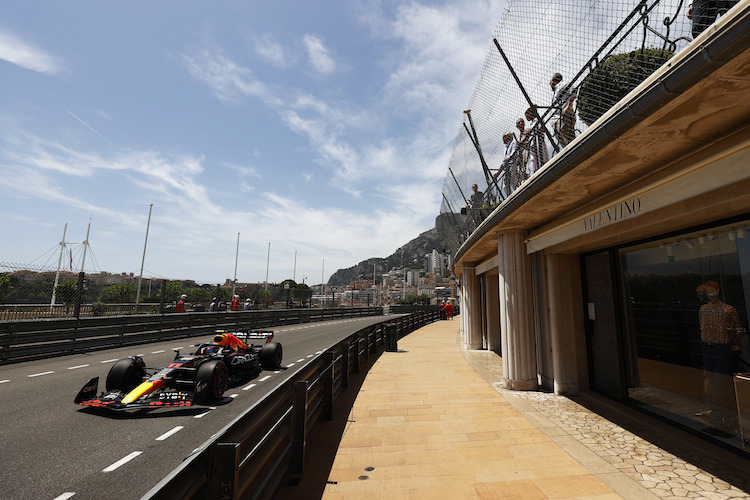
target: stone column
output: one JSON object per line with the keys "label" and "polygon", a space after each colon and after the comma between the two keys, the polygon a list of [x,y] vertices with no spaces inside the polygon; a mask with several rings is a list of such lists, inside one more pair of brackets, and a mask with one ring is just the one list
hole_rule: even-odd
{"label": "stone column", "polygon": [[547,271],[547,283],[549,294],[549,323],[552,351],[554,386],[554,393],[561,395],[578,395],[579,383],[576,351],[577,347],[577,336],[583,338],[584,322],[583,315],[580,264],[578,255],[546,255]]}
{"label": "stone column", "polygon": [[486,320],[487,328],[488,350],[499,352],[501,347],[501,338],[499,314],[499,282],[498,275],[492,274],[485,275],[487,293],[486,300]]}
{"label": "stone column", "polygon": [[530,260],[527,254],[524,241],[525,233],[517,231],[501,233],[498,237],[500,326],[502,337],[503,387],[514,390],[533,390],[537,388],[537,375],[532,282]]}
{"label": "stone column", "polygon": [[473,266],[463,266],[463,273],[461,281],[462,285],[462,308],[461,313],[463,333],[464,347],[466,349],[474,350],[482,348],[481,313],[482,313],[480,292],[481,288]]}

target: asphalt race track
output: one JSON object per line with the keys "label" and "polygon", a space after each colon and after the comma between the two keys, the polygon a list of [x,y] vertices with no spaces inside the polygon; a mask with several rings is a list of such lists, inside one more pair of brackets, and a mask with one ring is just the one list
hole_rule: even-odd
{"label": "asphalt race track", "polygon": [[101,392],[109,369],[116,360],[135,354],[142,355],[148,367],[163,367],[172,360],[177,349],[185,353],[192,352],[191,345],[210,339],[205,336],[88,353],[30,362],[0,366],[0,499],[99,499],[103,498],[138,499],[181,463],[190,453],[255,402],[304,365],[307,360],[359,329],[384,320],[382,316],[275,327],[275,340],[283,344],[283,370],[263,371],[255,378],[239,386],[229,388],[221,402],[212,407],[200,406],[135,413],[110,414],[73,404],[74,396],[91,377],[99,376]]}

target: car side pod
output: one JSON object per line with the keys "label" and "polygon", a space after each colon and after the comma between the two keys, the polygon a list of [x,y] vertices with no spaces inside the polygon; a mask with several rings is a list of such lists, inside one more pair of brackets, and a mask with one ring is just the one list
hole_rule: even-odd
{"label": "car side pod", "polygon": [[90,381],[86,383],[83,387],[78,393],[74,400],[75,405],[80,403],[91,399],[97,396],[98,389],[98,385],[99,377],[93,377]]}

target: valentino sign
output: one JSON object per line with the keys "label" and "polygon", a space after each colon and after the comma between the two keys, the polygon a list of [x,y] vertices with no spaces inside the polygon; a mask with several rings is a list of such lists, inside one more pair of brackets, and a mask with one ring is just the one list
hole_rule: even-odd
{"label": "valentino sign", "polygon": [[607,208],[587,217],[582,220],[584,232],[586,232],[626,219],[639,213],[641,209],[641,201],[639,197],[634,197],[630,199],[619,203],[613,206]]}

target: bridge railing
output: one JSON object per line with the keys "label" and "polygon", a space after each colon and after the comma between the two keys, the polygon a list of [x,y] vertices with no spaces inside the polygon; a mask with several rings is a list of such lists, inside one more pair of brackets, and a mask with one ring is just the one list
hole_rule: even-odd
{"label": "bridge railing", "polygon": [[143,499],[210,499],[271,498],[281,484],[298,480],[303,476],[306,443],[318,420],[332,419],[334,401],[347,388],[351,373],[359,373],[362,361],[385,347],[389,336],[399,338],[440,318],[439,307],[391,319],[366,327],[327,349],[228,425],[196,450],[176,469],[145,495]]}
{"label": "bridge railing", "polygon": [[113,316],[84,318],[70,318],[0,322],[0,364],[32,360],[90,351],[214,333],[216,329],[238,330],[267,328],[271,326],[324,321],[334,319],[383,315],[383,307],[299,309],[200,313]]}

